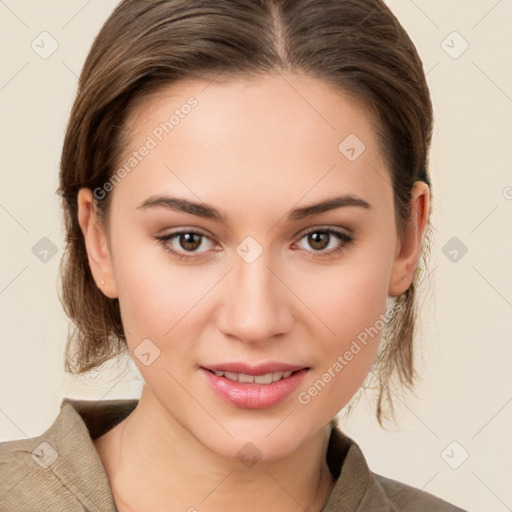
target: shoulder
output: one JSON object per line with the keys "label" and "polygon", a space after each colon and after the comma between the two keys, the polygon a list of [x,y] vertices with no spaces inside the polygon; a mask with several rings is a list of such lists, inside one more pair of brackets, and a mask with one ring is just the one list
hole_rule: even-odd
{"label": "shoulder", "polygon": [[426,492],[401,482],[382,476],[371,471],[361,449],[355,441],[342,432],[339,427],[333,426],[328,448],[327,461],[336,482],[330,497],[322,512],[354,511],[377,512],[467,512],[462,509]]}
{"label": "shoulder", "polygon": [[1,510],[18,511],[31,511],[40,510],[43,503],[45,507],[57,506],[70,511],[83,511],[84,509],[76,497],[66,489],[65,482],[61,481],[59,470],[55,471],[52,467],[59,458],[65,458],[65,453],[60,453],[55,449],[54,444],[45,439],[44,435],[26,439],[10,441],[0,443],[0,506]]}
{"label": "shoulder", "polygon": [[372,472],[374,486],[376,494],[383,494],[394,508],[391,510],[398,510],[402,512],[467,512],[462,509],[439,498],[429,493],[401,482],[373,473]]}
{"label": "shoulder", "polygon": [[64,399],[58,416],[50,427],[40,436],[0,443],[0,509],[11,512],[22,511],[27,512],[39,510],[64,510],[69,511],[100,510],[111,511],[115,510],[107,477],[104,468],[82,417],[73,406],[71,400]]}

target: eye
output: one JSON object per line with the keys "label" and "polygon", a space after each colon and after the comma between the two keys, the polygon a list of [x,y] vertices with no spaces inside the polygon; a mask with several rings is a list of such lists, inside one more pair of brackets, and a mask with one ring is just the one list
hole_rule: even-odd
{"label": "eye", "polygon": [[307,248],[301,247],[301,249],[311,252],[316,253],[315,256],[328,257],[340,252],[342,250],[350,243],[353,241],[353,238],[344,232],[330,228],[320,229],[316,228],[305,233],[300,240],[305,240],[308,245],[314,250],[310,251]]}
{"label": "eye", "polygon": [[[191,260],[201,256],[201,254],[210,252],[215,244],[212,238],[202,232],[191,230],[182,230],[158,237],[156,237],[158,243],[164,247],[164,249],[179,259],[187,259]],[[349,243],[353,242],[353,238],[344,232],[329,228],[320,229],[316,228],[305,233],[300,240],[304,240],[313,250],[302,247],[300,249],[310,252],[319,257],[326,257],[333,256],[343,250]]]}
{"label": "eye", "polygon": [[[208,236],[200,232],[192,230],[184,230],[157,237],[156,237],[158,241],[164,248],[166,250],[180,259],[195,258],[198,253],[201,254],[209,250],[208,245],[213,244],[213,240]],[[204,248],[204,242],[207,241],[205,250],[199,250],[200,248]]]}

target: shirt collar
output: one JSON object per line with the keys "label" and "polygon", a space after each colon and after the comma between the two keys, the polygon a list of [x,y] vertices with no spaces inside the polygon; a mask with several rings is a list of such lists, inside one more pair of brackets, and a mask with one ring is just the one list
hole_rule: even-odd
{"label": "shirt collar", "polygon": [[[107,475],[98,453],[92,441],[112,428],[130,414],[138,403],[138,399],[92,400],[81,400],[66,398],[62,400],[60,415],[42,437],[58,452],[66,456],[57,458],[52,466],[53,471],[76,497],[88,508],[114,512],[115,508]],[[368,501],[368,493],[371,488],[375,488],[374,478],[358,445],[341,431],[340,426],[332,427],[327,454],[327,462],[336,482],[329,498],[321,512],[337,512],[341,510],[348,512],[360,511],[363,503]],[[378,512],[387,512],[387,508],[380,508]]]}

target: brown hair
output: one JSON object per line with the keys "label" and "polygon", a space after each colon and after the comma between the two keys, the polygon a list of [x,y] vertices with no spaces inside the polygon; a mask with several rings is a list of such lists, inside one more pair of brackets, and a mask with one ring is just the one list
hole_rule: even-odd
{"label": "brown hair", "polygon": [[[163,87],[187,79],[205,79],[241,77],[288,70],[320,79],[359,99],[373,112],[382,150],[389,167],[389,179],[393,186],[397,228],[400,236],[409,218],[412,183],[419,179],[427,182],[428,154],[432,131],[432,108],[422,63],[412,42],[396,18],[382,0],[187,0],[124,0],[115,9],[98,34],[85,61],[65,137],[61,161],[59,193],[62,197],[66,235],[66,248],[61,264],[62,293],[61,301],[75,328],[68,335],[65,359],[65,371],[77,374],[89,371],[126,350],[126,340],[117,299],[109,299],[96,287],[89,265],[83,236],[78,222],[77,195],[80,188],[87,187],[93,190],[104,185],[113,175],[127,141],[126,120],[137,105]],[[412,286],[397,299],[396,313],[385,325],[381,347],[374,366],[379,385],[377,417],[382,426],[383,400],[393,409],[390,384],[394,376],[410,389],[414,381],[413,342],[416,313],[415,289],[429,252],[428,244],[424,244]],[[100,199],[96,197],[95,208],[100,219],[105,220],[108,216],[111,192]],[[430,222],[427,228],[427,241],[430,235]]]}

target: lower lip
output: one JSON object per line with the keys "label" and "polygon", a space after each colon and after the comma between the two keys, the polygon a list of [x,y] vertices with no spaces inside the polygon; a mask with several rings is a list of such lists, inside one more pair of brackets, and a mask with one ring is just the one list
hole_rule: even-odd
{"label": "lower lip", "polygon": [[205,376],[209,384],[216,393],[222,398],[231,404],[244,409],[265,409],[277,404],[289,396],[298,386],[306,375],[308,369],[302,369],[292,374],[291,376],[269,384],[241,383],[219,376],[203,368],[200,369]]}

